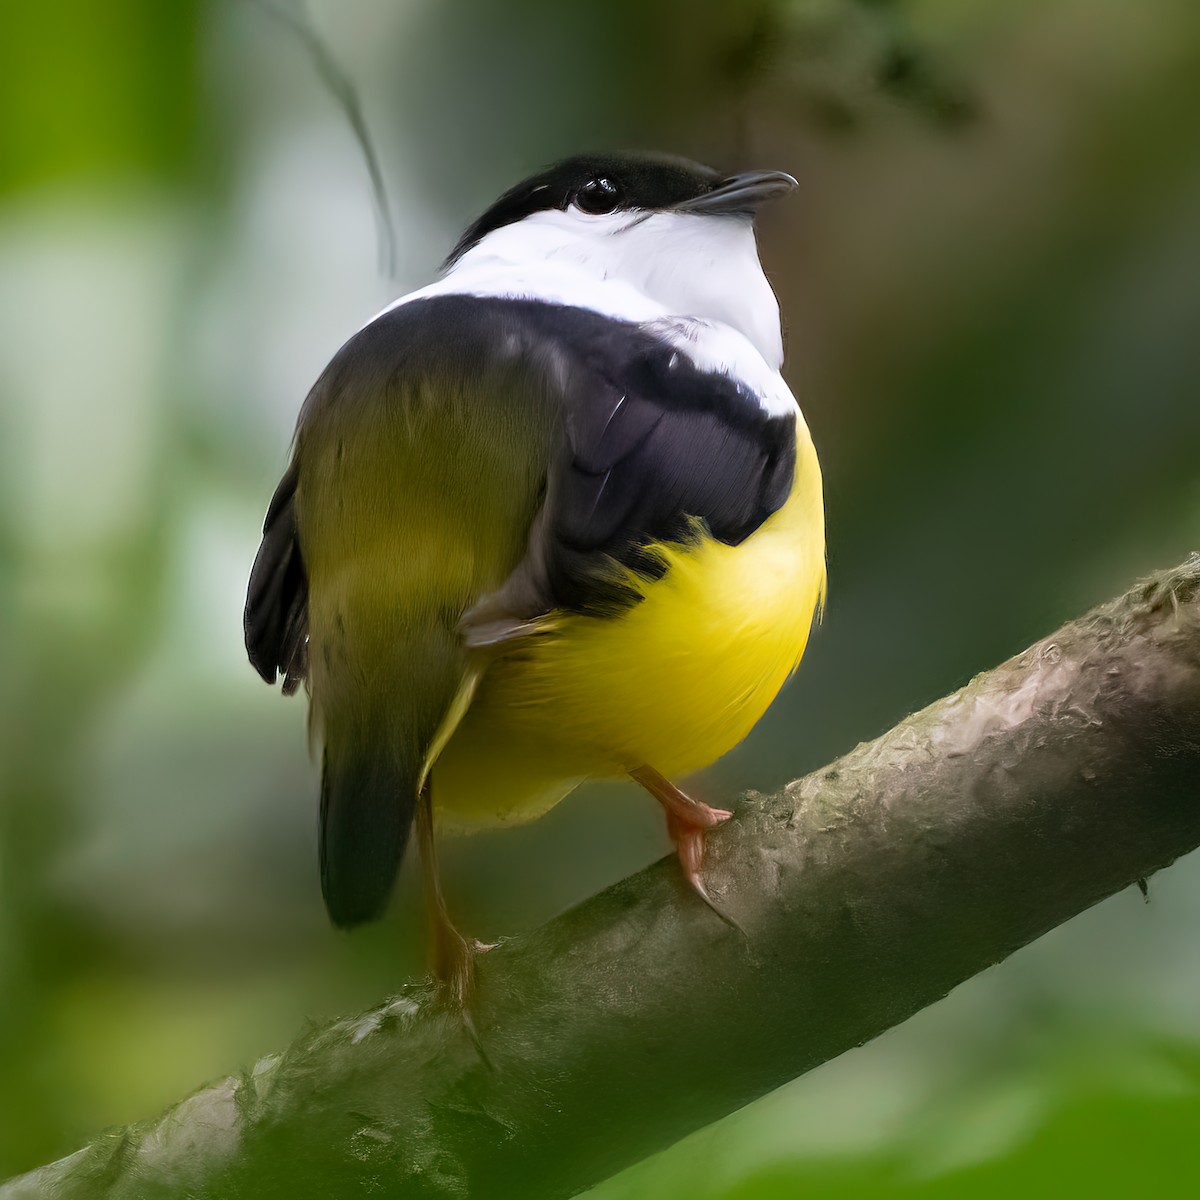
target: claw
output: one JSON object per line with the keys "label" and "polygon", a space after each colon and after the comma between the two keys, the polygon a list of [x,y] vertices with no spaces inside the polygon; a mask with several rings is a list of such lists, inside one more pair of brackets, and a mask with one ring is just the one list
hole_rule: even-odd
{"label": "claw", "polygon": [[694,892],[721,920],[744,936],[748,936],[742,925],[714,899],[703,880],[701,873],[707,828],[686,823],[669,812],[667,818],[668,831],[674,842],[684,877]]}
{"label": "claw", "polygon": [[733,814],[727,810],[713,808],[689,796],[652,768],[644,766],[630,771],[630,775],[657,799],[666,812],[668,832],[674,842],[684,876],[691,888],[722,921],[747,937],[746,931],[712,896],[703,881],[701,873],[706,833],[730,818]]}
{"label": "claw", "polygon": [[475,985],[475,960],[477,955],[495,948],[495,944],[485,944],[473,939],[468,941],[460,935],[443,910],[432,918],[431,929],[433,953],[433,976],[438,985],[441,999],[457,1016],[480,1058],[489,1070],[494,1069],[480,1036],[470,1007]]}
{"label": "claw", "polygon": [[434,918],[431,922],[433,973],[447,999],[451,1000],[459,1008],[466,1009],[474,989],[475,975],[474,961],[476,946],[463,938],[449,921]]}
{"label": "claw", "polygon": [[718,903],[709,892],[701,879],[697,877],[689,877],[688,881],[693,890],[717,917],[748,940],[749,936],[746,930],[737,919]]}

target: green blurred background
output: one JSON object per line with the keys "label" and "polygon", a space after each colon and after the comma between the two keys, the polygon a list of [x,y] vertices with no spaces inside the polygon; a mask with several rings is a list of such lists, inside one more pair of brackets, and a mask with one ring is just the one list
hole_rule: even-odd
{"label": "green blurred background", "polygon": [[[699,785],[711,797],[775,785],[832,757],[1200,542],[1200,13],[1196,0],[639,0],[568,4],[560,0],[328,0],[309,9],[315,26],[362,95],[398,230],[394,279],[385,278],[362,153],[300,38],[252,0],[67,0],[6,10],[0,47],[0,1121],[0,1178],[67,1152],[103,1127],[134,1120],[285,1043],[308,1021],[371,1005],[422,964],[413,881],[403,883],[393,922],[347,938],[326,926],[314,870],[315,776],[306,756],[303,705],[262,686],[243,659],[239,610],[261,520],[305,389],[342,340],[392,296],[428,280],[459,229],[497,192],[549,158],[590,146],[639,146],[794,172],[803,186],[763,224],[764,256],[788,317],[790,376],[826,465],[831,573],[830,610],[797,680],[746,743]],[[597,1197],[954,1196],[1200,1194],[1200,873],[1193,858],[1152,881],[1149,906],[1133,890],[1098,906],[895,1030],[597,1189]],[[447,882],[464,926],[485,939],[524,930],[667,850],[658,813],[630,788],[584,790],[536,826],[447,846]]]}

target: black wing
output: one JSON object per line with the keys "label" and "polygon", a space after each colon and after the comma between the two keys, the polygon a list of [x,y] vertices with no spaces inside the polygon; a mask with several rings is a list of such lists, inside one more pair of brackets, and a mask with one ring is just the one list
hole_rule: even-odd
{"label": "black wing", "polygon": [[278,673],[283,676],[282,689],[285,695],[293,695],[307,675],[308,603],[308,585],[297,534],[295,500],[298,472],[294,461],[282,478],[273,497],[264,522],[262,542],[251,571],[244,615],[245,642],[250,662],[268,684],[274,684]]}
{"label": "black wing", "polygon": [[744,540],[784,503],[792,488],[795,464],[795,416],[768,414],[752,391],[731,376],[701,371],[684,355],[647,328],[579,309],[532,302],[500,302],[522,317],[550,386],[559,392],[562,430],[547,468],[545,502],[532,527],[528,555],[501,589],[472,608],[464,623],[471,644],[500,642],[527,629],[529,621],[556,609],[599,613],[616,611],[641,599],[623,567],[649,578],[661,576],[666,566],[654,543],[687,543],[706,535],[733,546]]}

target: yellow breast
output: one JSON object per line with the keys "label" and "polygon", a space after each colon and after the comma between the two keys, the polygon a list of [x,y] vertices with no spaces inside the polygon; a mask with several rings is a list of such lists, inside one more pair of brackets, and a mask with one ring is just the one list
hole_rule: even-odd
{"label": "yellow breast", "polygon": [[824,517],[820,469],[806,425],[798,415],[796,480],[787,503],[737,547],[706,539],[695,547],[664,547],[670,567],[662,578],[643,587],[644,599],[617,617],[561,615],[547,632],[527,639],[518,652],[489,668],[467,717],[447,746],[445,770],[435,770],[435,793],[451,824],[528,819],[542,812],[583,777],[615,775],[645,763],[674,778],[708,765],[741,741],[759,720],[801,658],[826,585]]}

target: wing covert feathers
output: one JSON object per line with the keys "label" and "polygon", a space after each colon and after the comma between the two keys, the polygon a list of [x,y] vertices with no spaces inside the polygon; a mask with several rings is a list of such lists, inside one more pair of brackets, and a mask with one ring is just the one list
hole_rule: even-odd
{"label": "wing covert feathers", "polygon": [[263,538],[251,572],[244,614],[245,642],[250,662],[267,684],[274,684],[278,673],[283,676],[282,689],[285,695],[293,694],[307,675],[308,589],[305,568],[298,541],[295,506],[298,466],[294,460],[278,484],[264,521]]}

